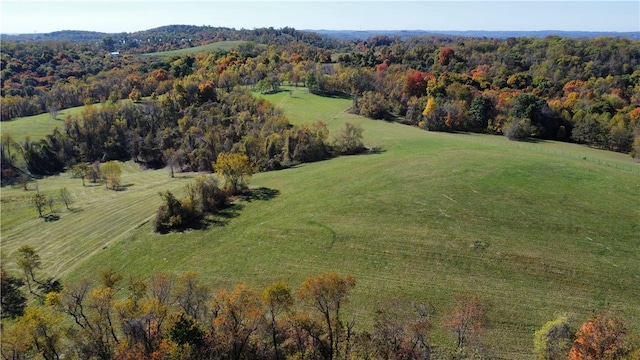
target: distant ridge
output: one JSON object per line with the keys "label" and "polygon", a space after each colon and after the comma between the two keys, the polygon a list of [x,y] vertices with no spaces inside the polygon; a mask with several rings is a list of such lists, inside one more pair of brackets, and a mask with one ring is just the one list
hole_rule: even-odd
{"label": "distant ridge", "polygon": [[449,31],[401,30],[331,30],[324,30],[304,30],[335,38],[352,40],[365,39],[375,36],[387,36],[403,38],[430,36],[449,36],[499,38],[520,37],[530,37],[543,38],[549,36],[555,36],[575,38],[617,37],[640,40],[640,31],[636,32],[603,32],[571,31],[543,30],[537,31],[489,31],[479,30],[457,31],[453,30]]}
{"label": "distant ridge", "polygon": [[[348,30],[304,29],[300,32],[314,33],[330,38],[342,40],[364,40],[374,36],[386,36],[404,39],[412,37],[437,36],[445,36],[489,38],[529,37],[540,38],[555,36],[574,38],[585,38],[608,37],[626,38],[634,40],[640,40],[640,31],[634,32],[608,32],[543,30],[537,31],[496,31],[474,30],[459,31],[451,30]],[[82,42],[99,41],[109,36],[124,35],[139,35],[149,36],[149,33],[182,31],[193,32],[212,28],[207,26],[175,25],[168,25],[152,29],[130,33],[109,33],[75,30],[66,30],[47,33],[19,34],[0,34],[3,40],[14,42],[29,41],[73,41]],[[230,31],[242,31],[228,28],[218,28]]]}
{"label": "distant ridge", "polygon": [[12,42],[29,41],[62,41],[83,42],[98,41],[112,34],[99,32],[76,30],[64,30],[48,33],[18,34],[1,34],[3,40],[14,41]]}

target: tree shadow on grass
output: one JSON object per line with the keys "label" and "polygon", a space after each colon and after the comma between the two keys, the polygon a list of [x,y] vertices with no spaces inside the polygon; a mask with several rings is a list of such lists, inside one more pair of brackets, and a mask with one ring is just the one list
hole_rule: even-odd
{"label": "tree shadow on grass", "polygon": [[202,219],[199,223],[194,225],[192,229],[206,229],[211,226],[222,227],[228,225],[231,219],[238,217],[244,206],[240,204],[232,204],[224,209],[208,216]]}
{"label": "tree shadow on grass", "polygon": [[242,197],[245,201],[249,202],[256,201],[266,201],[271,200],[280,195],[280,191],[276,189],[272,189],[264,187],[259,187],[261,188],[252,189],[246,194]]}
{"label": "tree shadow on grass", "polygon": [[126,188],[133,186],[134,184],[133,183],[129,184],[125,184],[116,186],[118,187],[112,188],[112,190],[117,191],[124,191],[128,189]]}

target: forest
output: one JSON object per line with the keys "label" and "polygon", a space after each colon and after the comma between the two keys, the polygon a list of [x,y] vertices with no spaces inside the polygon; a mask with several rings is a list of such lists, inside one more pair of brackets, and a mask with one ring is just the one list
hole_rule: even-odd
{"label": "forest", "polygon": [[[3,138],[2,149],[3,184],[14,180],[25,170],[36,176],[55,174],[82,162],[131,159],[154,168],[167,164],[162,152],[173,149],[186,170],[211,170],[210,163],[223,151],[243,151],[262,170],[278,169],[299,162],[319,160],[328,156],[328,148],[321,143],[321,127],[293,129],[274,107],[252,97],[251,91],[278,92],[282,84],[307,87],[310,92],[353,99],[352,111],[371,118],[398,121],[432,131],[468,131],[505,135],[514,141],[532,138],[568,141],[640,156],[640,42],[623,38],[572,39],[559,37],[490,39],[486,38],[438,37],[400,39],[380,35],[361,41],[338,41],[288,28],[236,31],[215,28],[165,27],[154,32],[107,37],[98,42],[23,42],[2,44],[1,69],[2,121],[47,112],[54,118],[59,110],[80,105],[107,104],[99,109],[90,107],[79,117],[67,118],[63,127],[41,140]],[[235,49],[163,58],[137,55],[142,52],[181,48],[188,35],[192,44],[243,39]],[[18,170],[11,155],[21,152],[26,168]],[[146,37],[149,45],[130,46],[140,37]]]}
{"label": "forest", "polygon": [[[399,37],[375,35],[367,39],[338,39],[290,28],[243,30],[207,27],[169,26],[138,33],[108,34],[67,33],[31,40],[2,41],[0,59],[0,107],[2,123],[28,116],[47,113],[53,121],[60,118],[59,111],[84,105],[80,112],[63,117],[59,127],[42,139],[18,138],[3,131],[0,148],[2,186],[22,184],[68,171],[82,178],[95,180],[117,161],[131,161],[146,169],[170,168],[172,172],[224,173],[223,164],[237,161],[248,169],[242,176],[258,171],[275,171],[346,154],[375,153],[361,143],[362,129],[347,123],[338,137],[330,138],[326,123],[294,124],[280,108],[256,95],[280,93],[296,87],[323,97],[350,99],[350,112],[378,121],[395,122],[434,132],[470,132],[504,136],[515,141],[559,140],[622,153],[640,160],[640,41],[621,37],[574,38],[557,36],[497,38],[450,36]],[[476,294],[460,293],[451,298],[449,309],[435,309],[427,302],[401,303],[376,309],[369,329],[357,329],[345,314],[356,277],[328,272],[310,276],[295,290],[281,281],[259,289],[241,283],[232,289],[214,289],[205,284],[196,272],[154,274],[151,279],[126,278],[112,269],[102,271],[98,277],[67,284],[39,273],[41,259],[32,247],[24,246],[18,252],[19,277],[2,268],[3,358],[191,359],[212,358],[237,359],[440,359],[485,358],[470,345],[483,336],[485,314],[492,305]],[[601,310],[576,330],[562,313],[536,332],[534,352],[539,359],[634,359],[638,354],[637,340],[617,314]],[[182,199],[164,191],[153,229],[163,233],[190,226],[188,219],[225,208],[233,195],[243,194],[242,181],[223,190],[212,178],[200,176]],[[235,40],[240,44],[229,50],[189,52],[192,47]],[[457,342],[445,346],[432,339],[434,328],[450,332]],[[157,56],[156,52],[183,49],[183,55]],[[103,174],[108,188],[117,189],[120,185]],[[434,321],[436,310],[444,321]]]}

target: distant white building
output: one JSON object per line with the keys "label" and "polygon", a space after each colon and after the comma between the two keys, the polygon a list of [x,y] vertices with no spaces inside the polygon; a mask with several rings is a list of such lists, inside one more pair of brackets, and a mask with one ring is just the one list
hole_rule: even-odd
{"label": "distant white building", "polygon": [[120,56],[120,53],[118,52],[110,52],[110,55],[116,57]]}

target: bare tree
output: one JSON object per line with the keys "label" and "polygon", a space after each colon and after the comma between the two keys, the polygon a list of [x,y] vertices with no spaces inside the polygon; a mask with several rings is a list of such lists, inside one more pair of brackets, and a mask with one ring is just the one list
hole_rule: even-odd
{"label": "bare tree", "polygon": [[71,194],[67,188],[66,187],[60,189],[59,194],[60,198],[65,205],[67,210],[71,209],[69,207],[69,206],[72,202],[72,198]]}

